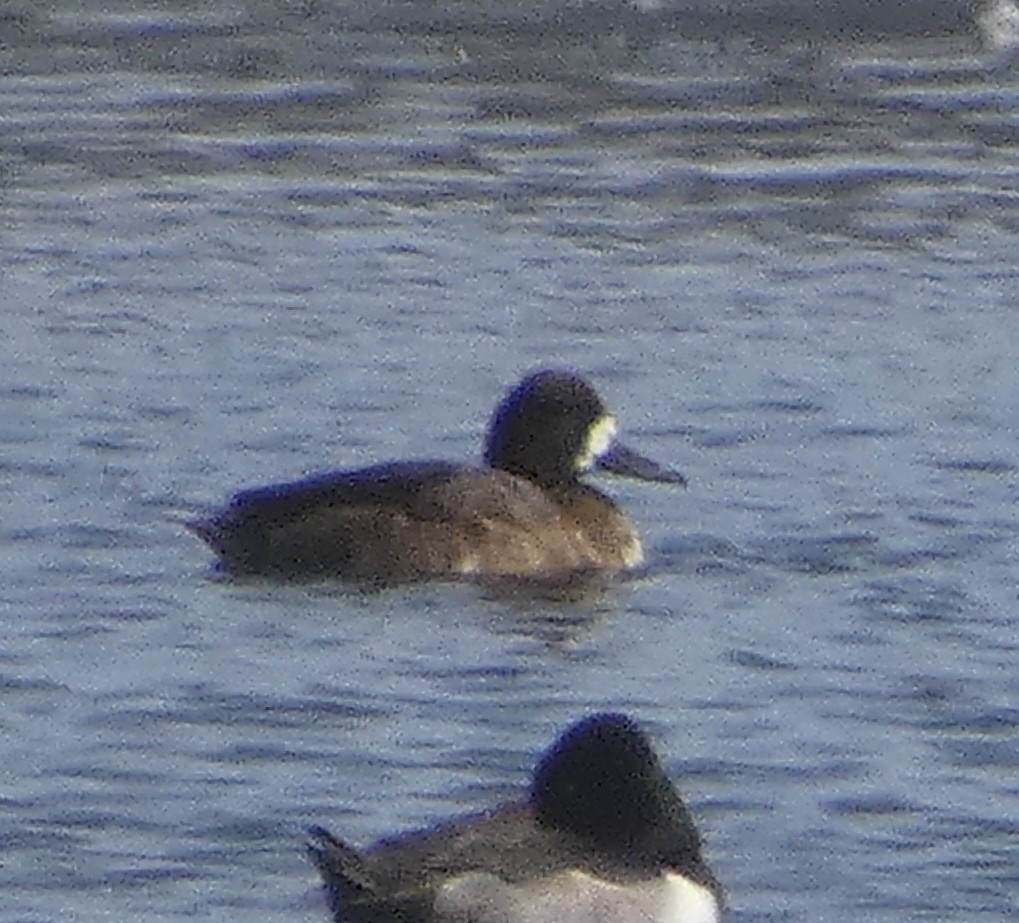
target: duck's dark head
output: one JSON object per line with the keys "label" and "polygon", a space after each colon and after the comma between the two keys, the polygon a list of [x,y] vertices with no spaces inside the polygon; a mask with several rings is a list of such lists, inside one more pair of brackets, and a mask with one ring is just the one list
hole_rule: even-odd
{"label": "duck's dark head", "polygon": [[570,727],[541,759],[535,771],[530,798],[540,824],[584,839],[605,854],[623,857],[634,864],[683,869],[701,865],[701,843],[692,816],[665,771],[645,734],[625,715],[606,713],[593,715]]}
{"label": "duck's dark head", "polygon": [[581,375],[568,370],[546,369],[530,374],[512,390],[497,407],[490,424],[486,442],[485,461],[490,467],[500,469],[546,486],[569,483],[593,467],[624,476],[663,482],[685,483],[683,476],[662,467],[616,441],[616,421],[592,385]]}

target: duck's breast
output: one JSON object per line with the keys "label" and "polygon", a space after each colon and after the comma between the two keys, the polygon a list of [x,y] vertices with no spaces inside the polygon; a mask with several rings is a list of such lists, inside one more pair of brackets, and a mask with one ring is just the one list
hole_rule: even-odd
{"label": "duck's breast", "polygon": [[717,900],[709,890],[675,874],[664,874],[648,880],[619,883],[603,880],[581,870],[571,870],[514,886],[488,872],[473,872],[451,879],[437,892],[434,907],[435,923],[591,923],[718,923],[720,918]]}
{"label": "duck's breast", "polygon": [[549,494],[559,508],[561,517],[569,529],[584,546],[585,552],[595,567],[613,570],[628,570],[640,566],[644,560],[643,546],[636,529],[627,516],[611,498],[590,485],[577,483]]}

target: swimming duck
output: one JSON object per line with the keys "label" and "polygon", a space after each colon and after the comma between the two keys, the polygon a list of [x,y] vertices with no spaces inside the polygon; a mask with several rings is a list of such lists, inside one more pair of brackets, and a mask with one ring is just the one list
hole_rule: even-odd
{"label": "swimming duck", "polygon": [[585,718],[568,729],[538,762],[526,800],[381,841],[361,852],[319,827],[312,828],[309,855],[324,879],[330,910],[338,923],[639,923],[718,923],[722,914],[723,891],[702,856],[701,841],[690,812],[666,774],[647,738],[626,715],[603,713]]}
{"label": "swimming duck", "polygon": [[236,494],[222,513],[187,525],[219,555],[222,567],[233,573],[289,577],[335,577],[362,582],[387,584],[478,575],[539,575],[578,571],[620,571],[638,566],[644,558],[639,536],[628,518],[607,495],[579,479],[592,468],[649,481],[685,484],[685,477],[642,456],[615,440],[616,422],[591,383],[575,372],[545,369],[525,377],[496,408],[488,430],[483,465],[435,461],[403,461],[313,476],[304,480],[244,490]]}

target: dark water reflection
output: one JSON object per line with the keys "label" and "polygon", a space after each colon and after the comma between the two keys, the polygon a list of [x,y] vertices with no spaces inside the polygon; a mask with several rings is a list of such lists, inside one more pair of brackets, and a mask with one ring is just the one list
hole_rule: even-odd
{"label": "dark water reflection", "polygon": [[[1019,84],[1014,71],[982,53],[963,3],[834,4],[810,20],[797,3],[653,7],[359,4],[9,7],[0,17],[5,72],[0,81],[0,325],[7,345],[0,395],[4,631],[0,662],[5,919],[325,919],[300,847],[304,826],[324,822],[356,841],[513,794],[554,732],[588,708],[632,710],[655,734],[699,817],[737,920],[994,921],[1015,917],[1017,680],[1015,439]],[[588,369],[641,446],[691,475],[689,491],[611,483],[648,538],[649,571],[627,585],[557,603],[470,587],[427,587],[382,594],[218,580],[179,522],[238,487],[398,455],[472,457],[492,404],[523,370],[555,361]]]}

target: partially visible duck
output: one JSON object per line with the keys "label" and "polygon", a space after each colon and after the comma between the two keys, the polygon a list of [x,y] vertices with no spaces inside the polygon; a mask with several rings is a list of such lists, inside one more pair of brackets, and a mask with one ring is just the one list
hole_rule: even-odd
{"label": "partially visible duck", "polygon": [[360,852],[322,828],[313,828],[309,852],[325,883],[331,911],[337,923],[621,923],[719,923],[723,905],[722,889],[702,856],[701,841],[692,816],[642,731],[624,714],[596,714],[571,726],[538,762],[528,796],[524,800],[446,822],[436,827],[387,838]]}

